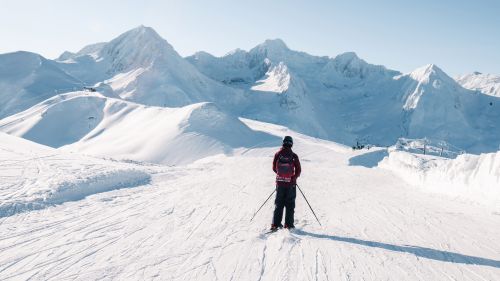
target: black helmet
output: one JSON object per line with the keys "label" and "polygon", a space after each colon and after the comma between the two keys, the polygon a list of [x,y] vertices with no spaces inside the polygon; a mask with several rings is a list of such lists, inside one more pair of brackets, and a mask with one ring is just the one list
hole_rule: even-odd
{"label": "black helmet", "polygon": [[283,146],[290,147],[294,146],[293,145],[293,140],[291,136],[285,136],[283,140]]}

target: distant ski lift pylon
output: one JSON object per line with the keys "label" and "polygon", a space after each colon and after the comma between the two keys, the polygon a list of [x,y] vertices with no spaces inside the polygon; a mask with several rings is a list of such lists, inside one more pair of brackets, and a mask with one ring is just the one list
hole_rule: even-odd
{"label": "distant ski lift pylon", "polygon": [[96,89],[92,87],[83,87],[84,91],[92,92],[96,92]]}

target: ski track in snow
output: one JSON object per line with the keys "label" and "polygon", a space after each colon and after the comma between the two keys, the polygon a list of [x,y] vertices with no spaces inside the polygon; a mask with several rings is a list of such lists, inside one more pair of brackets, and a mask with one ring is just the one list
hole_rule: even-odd
{"label": "ski track in snow", "polygon": [[[261,234],[269,227],[273,206],[271,199],[251,223],[249,219],[272,190],[274,179],[270,164],[275,149],[265,148],[245,150],[239,155],[229,157],[221,155],[204,159],[184,167],[151,166],[142,168],[149,171],[152,180],[147,185],[95,194],[80,200],[0,218],[0,280],[447,280],[500,280],[500,217],[485,206],[450,200],[446,195],[429,193],[411,186],[388,170],[349,165],[349,159],[362,153],[342,149],[334,144],[318,143],[297,135],[295,149],[302,159],[303,173],[299,183],[324,226],[319,226],[299,192],[297,196],[296,219],[297,231],[282,230],[268,235]],[[18,177],[27,181],[8,180],[9,188],[20,188],[43,178],[25,175],[51,172],[58,176],[65,171],[46,164],[59,161],[57,152],[44,158],[0,159],[1,168],[19,172]],[[4,179],[10,174],[2,173]]]}

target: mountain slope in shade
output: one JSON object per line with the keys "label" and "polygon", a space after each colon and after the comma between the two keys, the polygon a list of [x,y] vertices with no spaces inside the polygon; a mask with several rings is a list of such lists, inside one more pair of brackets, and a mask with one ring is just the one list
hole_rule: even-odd
{"label": "mountain slope in shade", "polygon": [[457,78],[457,82],[463,87],[472,90],[477,90],[483,93],[483,94],[500,97],[500,75],[487,74],[483,74],[478,72],[474,72],[474,73],[461,76]]}
{"label": "mountain slope in shade", "polygon": [[82,87],[81,82],[59,68],[57,64],[37,54],[21,51],[13,53],[0,54],[0,119],[10,115],[24,110],[38,103],[59,93],[71,91]]}
{"label": "mountain slope in shade", "polygon": [[106,97],[98,93],[76,92],[54,97],[28,110],[1,120],[0,125],[1,131],[53,147],[60,147],[64,150],[77,151],[93,155],[164,164],[185,164],[208,156],[222,153],[231,154],[236,148],[255,147],[271,142],[280,144],[280,140],[266,134],[251,130],[235,116],[225,113],[212,103],[200,103],[178,108],[151,107]]}

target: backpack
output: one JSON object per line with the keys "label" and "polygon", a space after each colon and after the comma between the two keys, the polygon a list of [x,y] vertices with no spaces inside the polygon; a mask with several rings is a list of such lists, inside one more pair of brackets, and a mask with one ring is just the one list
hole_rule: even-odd
{"label": "backpack", "polygon": [[277,172],[276,181],[281,182],[291,182],[291,180],[294,174],[294,156],[295,155],[291,154],[287,156],[282,154],[280,154],[278,159],[276,163],[276,168]]}

